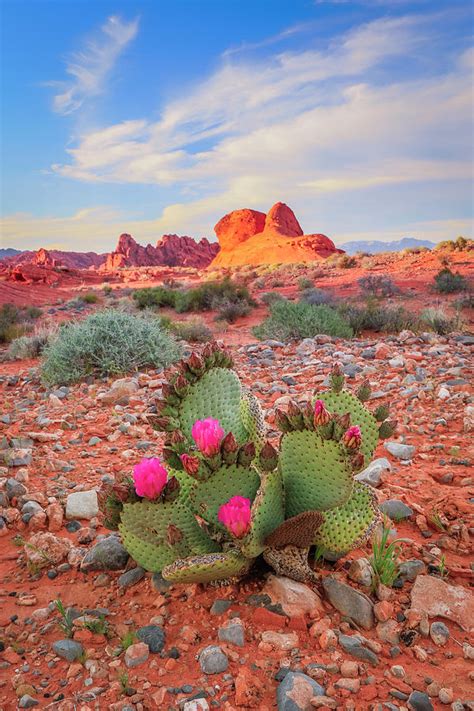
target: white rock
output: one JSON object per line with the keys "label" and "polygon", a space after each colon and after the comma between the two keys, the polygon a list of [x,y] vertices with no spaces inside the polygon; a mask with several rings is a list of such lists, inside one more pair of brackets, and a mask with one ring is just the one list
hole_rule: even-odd
{"label": "white rock", "polygon": [[444,387],[440,387],[438,391],[437,396],[439,399],[444,400],[448,399],[451,395],[451,394],[448,388]]}
{"label": "white rock", "polygon": [[99,513],[97,493],[96,490],[90,490],[88,491],[76,492],[68,495],[66,503],[66,519],[92,519]]}
{"label": "white rock", "polygon": [[370,485],[375,488],[380,485],[381,474],[385,471],[391,472],[392,466],[388,459],[384,457],[381,458],[378,458],[371,462],[368,467],[356,475],[355,479],[359,481]]}

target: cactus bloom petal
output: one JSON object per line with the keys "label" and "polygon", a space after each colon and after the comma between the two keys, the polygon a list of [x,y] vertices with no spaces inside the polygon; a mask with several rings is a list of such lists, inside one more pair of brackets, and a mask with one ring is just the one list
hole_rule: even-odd
{"label": "cactus bloom petal", "polygon": [[331,415],[327,409],[326,410],[325,404],[322,400],[318,399],[315,403],[314,408],[314,426],[320,426],[328,424],[331,419]]}
{"label": "cactus bloom petal", "polygon": [[217,419],[207,418],[203,420],[197,420],[194,424],[191,433],[197,447],[202,454],[208,457],[216,455],[219,451],[221,442],[225,434]]}
{"label": "cactus bloom petal", "polygon": [[192,476],[196,475],[199,469],[200,463],[198,457],[190,455],[184,453],[180,455],[180,459],[186,472],[187,473]]}
{"label": "cactus bloom petal", "polygon": [[356,449],[360,447],[362,440],[361,432],[360,427],[356,426],[352,426],[342,435],[342,442],[350,449]]}
{"label": "cactus bloom petal", "polygon": [[249,499],[237,495],[233,497],[219,508],[218,519],[235,538],[242,538],[247,534],[250,529],[251,515],[251,503]]}
{"label": "cactus bloom petal", "polygon": [[168,480],[168,473],[166,469],[162,464],[158,458],[144,458],[141,462],[134,467],[133,474],[135,489],[137,495],[151,500],[158,498],[161,494]]}

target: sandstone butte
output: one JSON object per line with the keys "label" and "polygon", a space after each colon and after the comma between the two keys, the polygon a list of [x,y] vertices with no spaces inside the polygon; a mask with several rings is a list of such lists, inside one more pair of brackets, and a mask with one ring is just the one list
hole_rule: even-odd
{"label": "sandstone butte", "polygon": [[223,217],[214,227],[220,246],[220,250],[212,263],[212,267],[233,266],[248,264],[255,265],[269,263],[298,263],[324,259],[334,254],[343,253],[343,250],[337,249],[332,241],[324,234],[305,234],[292,210],[285,203],[277,202],[267,214],[250,209],[235,210]]}

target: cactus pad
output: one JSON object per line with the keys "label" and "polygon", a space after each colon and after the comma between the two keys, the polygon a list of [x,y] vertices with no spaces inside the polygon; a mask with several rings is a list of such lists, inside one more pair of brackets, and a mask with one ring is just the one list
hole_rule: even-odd
{"label": "cactus pad", "polygon": [[261,554],[265,547],[265,538],[277,526],[284,521],[284,497],[281,474],[278,469],[264,475],[251,509],[251,531],[245,538],[241,546],[242,553],[249,558],[254,558]]}
{"label": "cactus pad", "polygon": [[218,521],[218,509],[234,496],[238,495],[253,500],[260,484],[260,479],[256,470],[252,467],[247,468],[237,465],[223,465],[216,471],[206,481],[196,482],[190,494],[190,498],[193,510],[206,521],[224,530],[223,526]]}
{"label": "cactus pad", "polygon": [[349,500],[343,506],[324,513],[324,522],[317,532],[314,543],[323,548],[334,553],[344,553],[363,544],[371,535],[379,521],[380,515],[375,495],[370,487],[360,482],[355,482],[353,492]]}
{"label": "cactus pad", "polygon": [[257,453],[259,452],[265,442],[266,430],[263,413],[258,400],[248,389],[243,389],[240,407],[240,412],[243,424],[247,432],[249,437],[255,444]]}
{"label": "cactus pad", "polygon": [[228,578],[240,577],[248,571],[252,561],[243,557],[236,551],[231,551],[227,552],[220,552],[194,556],[183,559],[179,559],[168,565],[162,571],[163,578],[169,581],[177,583],[202,583],[230,579]]}
{"label": "cactus pad", "polygon": [[325,404],[327,408],[330,412],[342,415],[346,413],[350,413],[351,425],[357,425],[361,428],[362,436],[362,444],[359,450],[363,453],[367,464],[371,459],[379,438],[378,430],[379,426],[374,416],[363,404],[359,399],[346,389],[339,392],[327,391],[316,395],[316,399],[321,399]]}
{"label": "cactus pad", "polygon": [[286,433],[282,438],[281,444],[280,463],[286,497],[286,515],[290,517],[309,510],[324,511],[344,504],[352,493],[353,479],[350,462],[342,446],[333,440],[324,440],[315,432],[307,430]]}
{"label": "cactus pad", "polygon": [[242,393],[240,381],[235,372],[226,368],[213,368],[206,372],[194,384],[190,386],[187,394],[180,404],[178,417],[182,430],[191,443],[191,431],[196,420],[201,420],[211,417],[218,420],[226,434],[231,431],[238,442],[242,443],[249,439],[248,434],[241,418],[240,408]]}
{"label": "cactus pad", "polygon": [[286,520],[271,533],[264,541],[267,546],[276,548],[288,546],[296,546],[302,548],[307,548],[311,546],[314,540],[317,530],[322,524],[324,519],[323,514],[317,511],[306,511]]}
{"label": "cactus pad", "polygon": [[133,559],[143,567],[153,572],[161,571],[163,567],[177,559],[188,555],[216,551],[218,547],[198,524],[192,512],[180,500],[168,503],[156,503],[145,501],[132,504],[125,504],[122,513],[119,528],[123,542]]}

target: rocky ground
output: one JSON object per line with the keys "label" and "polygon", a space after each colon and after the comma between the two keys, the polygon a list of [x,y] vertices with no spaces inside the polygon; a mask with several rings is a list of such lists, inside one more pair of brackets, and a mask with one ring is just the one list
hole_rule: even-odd
{"label": "rocky ground", "polygon": [[[394,337],[340,342],[325,336],[288,346],[273,341],[230,346],[243,379],[263,402],[271,429],[274,408],[292,398],[303,400],[324,384],[329,368],[337,360],[343,364],[350,387],[369,377],[375,402],[387,402],[399,424],[397,438],[378,446],[375,462],[363,476],[374,488],[400,542],[402,566],[394,589],[372,587],[369,546],[322,568],[320,590],[270,575],[262,566],[238,585],[218,587],[172,586],[134,566],[117,538],[102,527],[94,490],[101,482],[156,452],[161,436],[149,427],[143,416],[162,387],[163,373],[148,372],[113,382],[97,381],[48,391],[40,383],[37,362],[0,363],[0,708],[5,711],[36,706],[64,711],[95,709],[185,709],[245,709],[301,711],[313,708],[394,710],[474,709],[472,628],[474,616],[470,540],[474,486],[471,470],[474,403],[471,391],[473,336],[446,338],[429,334],[418,337],[406,332]],[[54,602],[59,600],[70,610],[66,624]]]}

